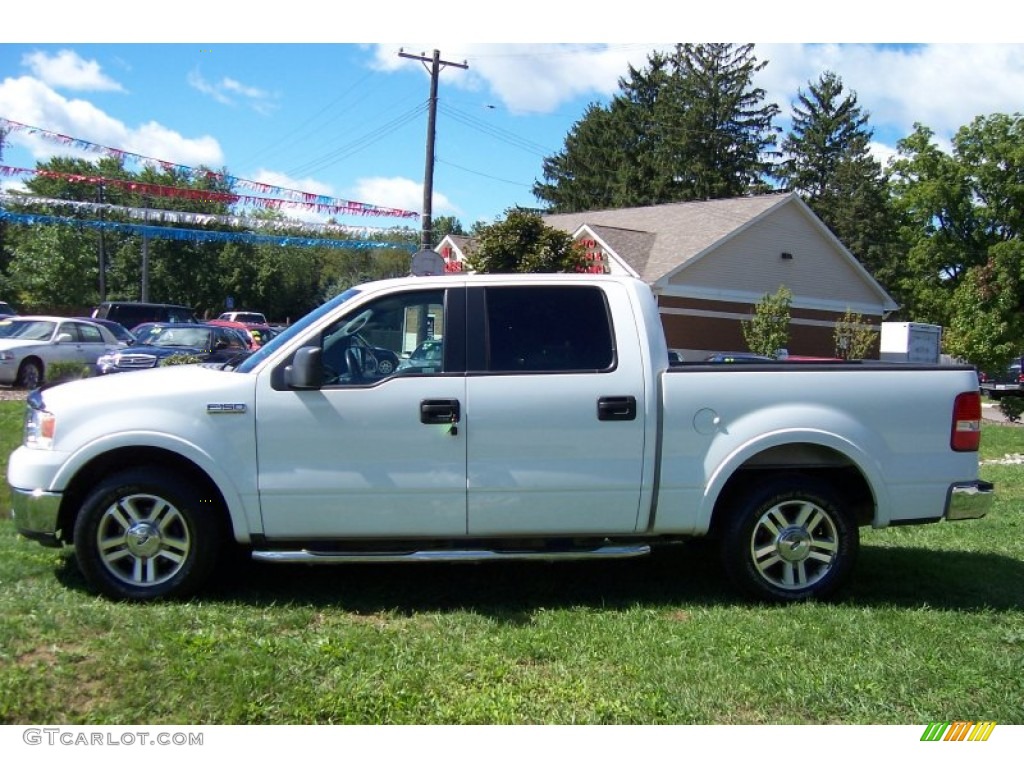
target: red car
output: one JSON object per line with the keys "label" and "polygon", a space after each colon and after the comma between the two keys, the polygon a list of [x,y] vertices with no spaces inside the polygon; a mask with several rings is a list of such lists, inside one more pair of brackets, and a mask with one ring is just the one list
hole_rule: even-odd
{"label": "red car", "polygon": [[266,325],[258,325],[245,323],[237,321],[217,319],[209,321],[207,324],[234,328],[240,330],[249,340],[250,344],[250,348],[254,350],[260,347],[274,335],[273,329]]}

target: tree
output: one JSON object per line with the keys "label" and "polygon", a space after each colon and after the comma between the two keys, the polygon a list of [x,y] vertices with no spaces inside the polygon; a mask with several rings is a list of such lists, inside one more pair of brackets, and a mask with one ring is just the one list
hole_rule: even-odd
{"label": "tree", "polygon": [[1024,352],[1024,242],[1017,239],[992,246],[987,264],[969,270],[952,295],[949,326],[945,335],[945,348],[948,353],[968,361],[981,370],[992,371],[1004,369],[1011,358]]}
{"label": "tree", "polygon": [[799,193],[813,211],[866,268],[886,285],[894,276],[889,268],[889,257],[895,242],[895,231],[886,178],[881,165],[871,154],[870,145],[873,133],[868,126],[869,115],[861,110],[855,93],[846,93],[841,78],[831,72],[826,72],[804,92],[800,90],[793,106],[793,124],[782,145],[784,159],[774,173],[788,188]]}
{"label": "tree", "polygon": [[434,245],[438,244],[448,235],[466,235],[465,231],[462,225],[457,218],[450,216],[442,216],[433,220],[432,225],[432,229],[434,240]]}
{"label": "tree", "polygon": [[968,270],[986,262],[987,243],[977,239],[980,232],[978,215],[969,178],[955,154],[947,154],[938,147],[929,128],[917,123],[911,135],[897,142],[898,157],[890,164],[890,187],[898,228],[900,263],[894,266],[894,282],[888,286],[902,305],[907,319],[944,325],[949,323],[950,298]]}
{"label": "tree", "polygon": [[566,139],[563,151],[543,160],[543,174],[548,183],[537,182],[533,188],[534,196],[549,203],[550,210],[558,212],[572,212],[613,208],[622,205],[625,198],[615,179],[631,165],[621,145],[625,142],[625,134],[618,122],[622,108],[614,106],[607,108],[591,102],[582,118],[576,122]]}
{"label": "tree", "polygon": [[764,178],[772,171],[771,149],[776,141],[773,123],[780,111],[778,105],[765,103],[765,90],[753,87],[753,77],[768,64],[756,61],[752,44],[738,45],[718,43],[677,45],[670,62],[675,76],[668,78],[665,88],[666,99],[658,99],[655,120],[664,127],[665,138],[660,147],[659,159],[673,176],[670,201],[726,198],[769,189]]}
{"label": "tree", "polygon": [[36,227],[12,227],[13,255],[9,267],[11,284],[17,287],[16,303],[23,312],[78,312],[95,305],[97,297],[96,288],[97,264],[95,246],[95,234],[69,227],[40,226]]}
{"label": "tree", "polygon": [[787,287],[781,286],[774,294],[767,294],[756,304],[752,318],[748,321],[741,321],[744,338],[751,352],[775,358],[779,350],[784,349],[788,346],[790,314],[792,295]]}
{"label": "tree", "polygon": [[930,129],[920,125],[899,144],[900,156],[891,168],[892,186],[905,256],[896,297],[906,305],[905,314],[912,319],[947,326],[946,350],[984,369],[1002,368],[1011,356],[1020,353],[1024,337],[1024,116],[996,114],[979,117],[956,132],[948,154],[937,147]]}
{"label": "tree", "polygon": [[585,251],[568,233],[546,226],[538,214],[517,209],[509,209],[504,220],[480,229],[475,238],[472,250],[467,255],[467,263],[470,269],[479,273],[508,273],[523,272],[546,273],[580,271],[584,264]]}
{"label": "tree", "polygon": [[533,193],[558,213],[736,196],[767,189],[766,179],[772,166],[770,149],[775,141],[772,122],[779,112],[777,105],[764,103],[765,91],[752,85],[754,75],[767,64],[755,59],[752,45],[712,44],[678,44],[670,54],[652,53],[644,69],[629,68],[628,77],[619,80],[620,91],[607,107],[592,103],[567,136],[563,150],[543,161],[544,182],[535,183]]}
{"label": "tree", "polygon": [[866,358],[875,346],[878,338],[878,334],[867,320],[861,315],[847,308],[841,319],[836,322],[833,336],[835,352],[835,356],[847,360],[861,360]]}

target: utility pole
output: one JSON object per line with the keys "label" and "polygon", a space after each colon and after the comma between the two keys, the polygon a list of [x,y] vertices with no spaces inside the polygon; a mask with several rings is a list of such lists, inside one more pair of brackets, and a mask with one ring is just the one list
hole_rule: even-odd
{"label": "utility pole", "polygon": [[[7,263],[5,246],[7,222],[0,219],[0,266],[6,272]],[[7,133],[4,129],[0,128],[0,163],[3,163],[3,155],[4,145]]]}
{"label": "utility pole", "polygon": [[[99,299],[101,302],[106,300],[106,268],[104,230],[101,226],[98,231],[98,258],[99,280]],[[100,205],[98,209],[100,220],[102,221],[104,217],[104,205],[103,184],[101,181],[97,186],[97,200]]]}
{"label": "utility pole", "polygon": [[429,64],[428,70],[431,76],[424,180],[421,233],[421,250],[430,250],[433,245],[432,216],[432,203],[437,96],[440,69],[447,66],[453,66],[468,70],[468,64],[440,60],[440,51],[435,49],[430,59],[425,54],[417,55],[408,54],[401,50],[399,52],[400,57],[421,61],[425,67]]}
{"label": "utility pole", "polygon": [[140,301],[145,302],[149,302],[149,240],[147,232],[148,226],[148,197],[144,197],[144,227],[142,239],[141,282]]}

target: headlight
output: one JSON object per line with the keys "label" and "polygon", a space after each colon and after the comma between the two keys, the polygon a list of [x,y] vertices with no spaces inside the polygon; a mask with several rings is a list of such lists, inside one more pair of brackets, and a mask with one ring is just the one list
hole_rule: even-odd
{"label": "headlight", "polygon": [[52,448],[55,433],[56,421],[54,414],[40,408],[29,405],[26,410],[24,428],[23,443],[26,447],[47,450]]}

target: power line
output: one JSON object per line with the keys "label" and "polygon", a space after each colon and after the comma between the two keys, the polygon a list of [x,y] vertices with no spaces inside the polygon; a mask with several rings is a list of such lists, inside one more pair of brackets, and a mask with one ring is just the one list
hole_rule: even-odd
{"label": "power line", "polygon": [[395,131],[416,119],[428,110],[427,103],[421,103],[415,108],[355,139],[319,157],[300,165],[286,172],[290,176],[313,173],[331,166],[353,155],[382,140]]}
{"label": "power line", "polygon": [[506,129],[496,126],[469,113],[452,107],[443,103],[440,107],[442,114],[456,121],[481,133],[540,157],[546,157],[553,154],[552,150],[538,143],[518,135]]}
{"label": "power line", "polygon": [[[367,80],[376,73],[369,72],[338,96],[300,124],[294,129],[289,132],[288,136],[273,141],[263,149],[245,158],[243,165],[249,162],[250,158],[268,154],[272,151],[279,152],[286,148],[290,147],[328,126],[322,125],[303,133],[303,129],[333,108]],[[365,99],[369,93],[369,89],[364,89],[356,104]],[[287,140],[290,135],[291,140]]]}
{"label": "power line", "polygon": [[527,184],[495,176],[471,169],[461,165],[447,161],[442,158],[438,157],[437,162],[463,171],[474,175],[512,185],[519,186],[532,190],[532,184]]}

